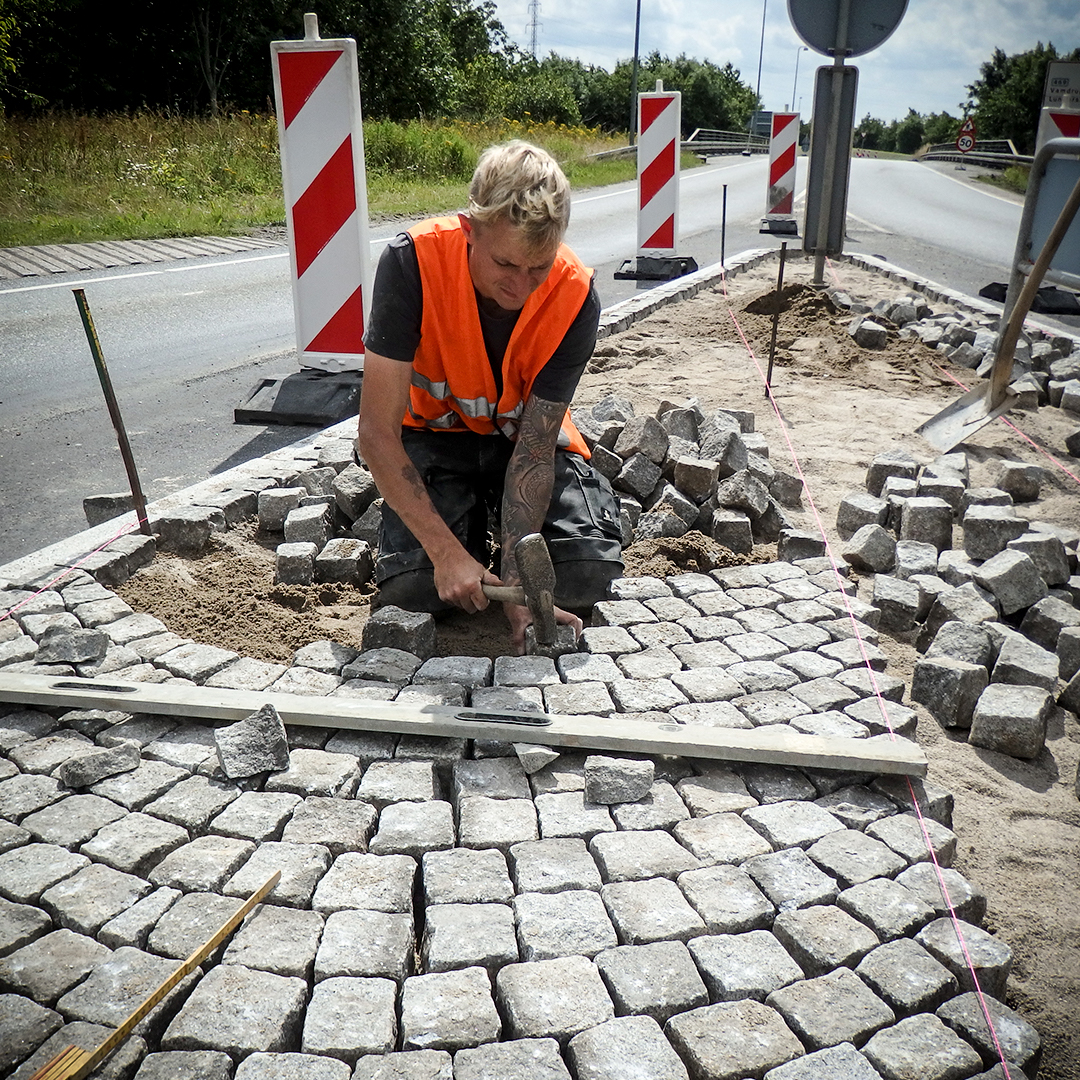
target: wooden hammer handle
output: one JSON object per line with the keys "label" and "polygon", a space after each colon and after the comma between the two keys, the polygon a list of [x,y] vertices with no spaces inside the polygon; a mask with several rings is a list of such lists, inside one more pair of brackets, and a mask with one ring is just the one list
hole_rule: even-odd
{"label": "wooden hammer handle", "polygon": [[483,592],[489,599],[501,602],[506,602],[526,606],[524,587],[519,586],[511,586],[493,585],[482,583]]}

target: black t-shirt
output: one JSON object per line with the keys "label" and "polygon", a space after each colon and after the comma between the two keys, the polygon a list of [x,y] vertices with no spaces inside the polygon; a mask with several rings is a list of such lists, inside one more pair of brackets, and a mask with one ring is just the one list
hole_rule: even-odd
{"label": "black t-shirt", "polygon": [[[369,319],[364,338],[365,348],[377,354],[411,364],[420,341],[423,304],[422,286],[416,253],[410,235],[403,233],[390,242],[380,258],[376,273]],[[595,346],[600,306],[594,283],[590,281],[589,292],[578,314],[559,345],[534,380],[531,393],[544,400],[569,403]],[[477,304],[485,346],[499,393],[502,387],[501,364],[519,313],[510,311],[504,316],[491,316]]]}

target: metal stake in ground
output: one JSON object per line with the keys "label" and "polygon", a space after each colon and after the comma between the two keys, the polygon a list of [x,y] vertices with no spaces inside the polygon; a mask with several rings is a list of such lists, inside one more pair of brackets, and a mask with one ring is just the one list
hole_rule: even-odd
{"label": "metal stake in ground", "polygon": [[73,289],[91,352],[113,425],[116,432],[120,451],[127,474],[141,531],[148,536],[152,534],[147,518],[145,498],[143,494],[132,452],[111,382],[84,290]]}
{"label": "metal stake in ground", "polygon": [[721,241],[720,262],[722,269],[725,265],[726,227],[727,189],[728,185],[724,183],[722,193],[722,209],[721,232]]}
{"label": "metal stake in ground", "polygon": [[767,374],[766,376],[765,397],[769,397],[771,389],[771,383],[777,336],[779,315],[782,298],[783,279],[786,256],[787,241],[781,244],[775,306],[773,316]]}

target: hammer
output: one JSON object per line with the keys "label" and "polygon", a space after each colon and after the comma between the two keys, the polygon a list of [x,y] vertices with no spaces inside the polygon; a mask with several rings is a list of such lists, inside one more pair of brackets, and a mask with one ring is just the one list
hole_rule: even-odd
{"label": "hammer", "polygon": [[549,551],[541,534],[532,532],[521,537],[514,546],[514,554],[521,582],[521,586],[501,586],[482,584],[483,591],[489,599],[526,606],[531,614],[537,643],[543,646],[552,646],[556,643],[557,631],[554,607],[555,574]]}

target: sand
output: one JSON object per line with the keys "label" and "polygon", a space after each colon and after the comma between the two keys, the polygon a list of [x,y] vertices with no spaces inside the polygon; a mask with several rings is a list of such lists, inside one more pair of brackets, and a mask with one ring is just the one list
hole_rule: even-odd
{"label": "sand", "polygon": [[[638,413],[652,412],[665,399],[679,403],[695,397],[705,410],[726,407],[753,411],[775,466],[804,476],[809,497],[792,517],[799,527],[822,529],[837,553],[836,510],[843,496],[864,488],[867,465],[878,452],[903,447],[925,462],[937,455],[914,430],[961,392],[929,348],[892,337],[883,351],[858,349],[822,296],[808,287],[811,265],[789,261],[772,384],[775,410],[763,393],[772,317],[766,296],[775,284],[775,264],[739,276],[729,286],[662,309],[625,332],[602,341],[581,382],[575,403],[588,404],[613,391],[631,399]],[[1030,763],[971,747],[919,709],[919,740],[930,760],[929,779],[955,794],[954,826],[961,839],[954,866],[986,891],[990,902],[985,927],[1010,945],[1015,957],[1006,1001],[1037,1027],[1044,1041],[1042,1080],[1080,1079],[1080,805],[1075,791],[1080,745],[1077,717],[1059,710],[1051,723],[1045,751]],[[287,662],[298,646],[324,637],[359,648],[363,623],[370,609],[370,591],[340,586],[273,587],[272,541],[247,528],[232,531],[205,557],[193,561],[162,555],[117,591],[138,610],[152,612],[177,633],[266,660]],[[967,447],[973,486],[990,486],[1004,458],[1042,464],[1048,471],[1040,501],[1017,507],[1027,517],[1075,527],[1080,523],[1080,462],[1066,455],[1063,438],[1076,428],[1076,420],[1056,409],[1012,413],[1011,420],[1031,441],[999,421],[982,430]],[[707,568],[708,561],[740,561],[699,536],[677,543],[636,545],[627,552],[628,574]],[[478,617],[455,616],[439,626],[441,653],[497,656],[505,649],[506,631],[501,612],[491,609]],[[870,303],[903,291],[895,282],[845,264],[830,268],[830,280]],[[918,655],[911,642],[882,637],[891,673],[909,680]],[[860,597],[870,599],[871,578],[860,581]],[[776,551],[765,544],[753,558],[769,559]],[[951,374],[968,382],[973,374],[959,369]]]}

